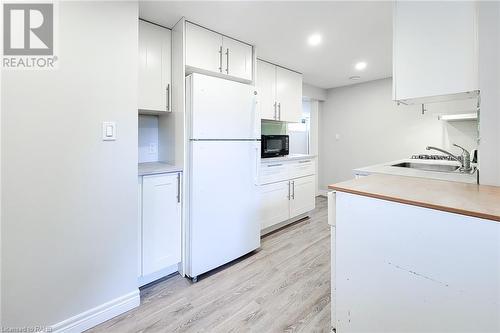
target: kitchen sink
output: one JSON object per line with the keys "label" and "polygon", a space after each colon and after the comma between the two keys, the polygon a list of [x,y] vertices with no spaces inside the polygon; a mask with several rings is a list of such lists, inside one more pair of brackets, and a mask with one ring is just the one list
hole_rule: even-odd
{"label": "kitchen sink", "polygon": [[460,167],[460,166],[445,164],[435,164],[419,163],[407,162],[404,162],[392,165],[392,166],[396,167],[400,167],[409,168],[428,171],[447,172],[452,172],[457,171]]}

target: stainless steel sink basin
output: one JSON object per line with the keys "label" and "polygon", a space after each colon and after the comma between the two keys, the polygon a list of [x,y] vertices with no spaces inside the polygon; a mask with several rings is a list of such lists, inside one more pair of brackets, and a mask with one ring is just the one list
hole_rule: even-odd
{"label": "stainless steel sink basin", "polygon": [[411,162],[404,162],[392,165],[392,166],[396,167],[400,167],[409,168],[428,171],[447,172],[452,172],[457,171],[460,167],[455,165],[439,164],[416,163]]}

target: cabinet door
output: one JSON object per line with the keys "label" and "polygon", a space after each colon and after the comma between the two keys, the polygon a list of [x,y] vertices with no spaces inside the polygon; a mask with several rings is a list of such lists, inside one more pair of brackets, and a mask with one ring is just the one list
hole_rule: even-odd
{"label": "cabinet door", "polygon": [[279,120],[289,122],[299,122],[302,117],[302,74],[297,73],[277,66],[276,71],[276,93],[278,105],[278,116]]}
{"label": "cabinet door", "polygon": [[147,275],[181,262],[181,244],[180,195],[180,174],[161,174],[163,175],[144,176],[142,187],[142,237],[143,261],[142,265],[143,275]]}
{"label": "cabinet door", "polygon": [[241,79],[248,81],[252,81],[252,74],[253,70],[252,66],[253,60],[253,48],[249,45],[227,37],[223,37],[223,73]]}
{"label": "cabinet door", "polygon": [[138,276],[139,278],[142,274],[142,176],[139,176],[138,179],[138,224],[137,228],[138,246],[138,259],[137,257],[138,263]]}
{"label": "cabinet door", "polygon": [[291,180],[291,189],[290,212],[290,218],[294,217],[312,210],[315,208],[315,176],[309,176]]}
{"label": "cabinet door", "polygon": [[193,24],[186,22],[186,66],[207,71],[222,73],[222,64],[223,54],[221,53],[222,49],[222,35]]}
{"label": "cabinet door", "polygon": [[257,60],[256,77],[256,86],[258,94],[258,107],[261,119],[273,120],[277,120],[276,97],[276,66],[272,64],[259,60]]}
{"label": "cabinet door", "polygon": [[138,89],[138,109],[148,111],[163,112],[170,111],[171,71],[171,31],[167,29],[143,21],[139,21],[139,58]]}
{"label": "cabinet door", "polygon": [[478,90],[477,20],[476,2],[417,2],[396,1],[394,5],[393,68],[393,99],[398,100],[404,100],[462,93]]}
{"label": "cabinet door", "polygon": [[274,183],[260,186],[260,208],[261,230],[269,227],[281,222],[286,221],[289,217],[289,202],[290,204],[289,195],[290,192],[289,181]]}

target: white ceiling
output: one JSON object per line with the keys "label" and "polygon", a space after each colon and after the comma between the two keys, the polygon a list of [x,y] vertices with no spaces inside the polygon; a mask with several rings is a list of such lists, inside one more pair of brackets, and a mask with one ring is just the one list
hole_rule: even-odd
{"label": "white ceiling", "polygon": [[[170,1],[142,1],[140,5],[140,17],[171,28],[183,15],[187,19],[227,35],[256,45],[258,57],[304,73],[304,82],[323,88],[330,88],[388,77],[392,75],[392,3],[379,1],[358,2],[354,1],[329,2],[281,1],[274,2],[252,1],[192,2]],[[307,37],[314,33],[320,33],[323,38],[322,44],[313,48],[307,44]],[[358,73],[354,68],[354,64],[359,61],[366,61],[368,65],[364,71]],[[348,78],[354,75],[362,76],[360,80],[354,81]]]}

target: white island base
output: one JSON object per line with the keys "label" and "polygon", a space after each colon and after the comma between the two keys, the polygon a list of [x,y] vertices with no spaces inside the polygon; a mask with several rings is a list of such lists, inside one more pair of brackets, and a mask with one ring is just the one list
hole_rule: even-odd
{"label": "white island base", "polygon": [[332,326],[337,333],[364,332],[500,332],[500,222],[494,221],[342,192],[330,196],[330,221],[333,230],[332,249],[332,267],[335,273],[332,282]]}

